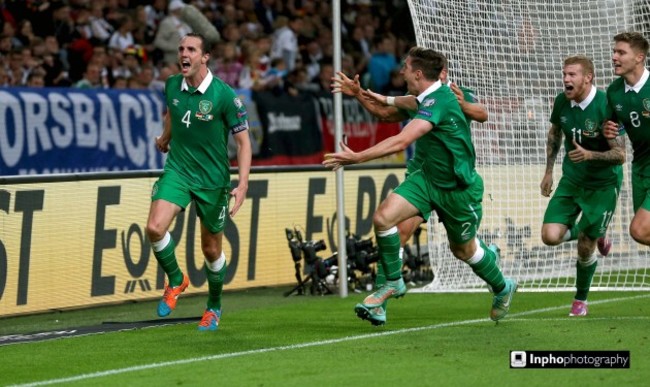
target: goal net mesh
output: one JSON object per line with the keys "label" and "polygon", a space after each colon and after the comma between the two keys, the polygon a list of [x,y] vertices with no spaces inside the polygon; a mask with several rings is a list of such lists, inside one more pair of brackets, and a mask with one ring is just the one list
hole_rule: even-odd
{"label": "goal net mesh", "polygon": [[[646,1],[616,0],[463,1],[457,0],[409,0],[418,45],[435,49],[448,55],[450,80],[475,90],[480,102],[488,107],[489,122],[472,124],[472,134],[477,154],[477,168],[485,182],[482,223],[478,235],[487,243],[495,243],[501,247],[501,267],[505,275],[518,279],[523,291],[574,290],[577,249],[575,241],[552,247],[543,245],[540,235],[544,212],[549,199],[541,196],[539,188],[546,162],[546,140],[554,97],[562,90],[562,64],[565,57],[582,53],[592,58],[596,70],[595,85],[604,89],[614,78],[611,61],[612,37],[619,32],[635,30],[646,33],[650,22],[650,4]],[[628,161],[625,167],[625,178],[618,207],[608,232],[613,244],[610,256],[600,258],[591,290],[638,290],[650,288],[650,250],[634,241],[628,234],[628,226],[633,215]],[[450,253],[445,231],[434,212],[428,225],[429,260],[435,279],[421,291],[485,291],[485,285],[469,268]],[[561,160],[565,151],[561,148],[554,174],[554,187],[561,177]],[[632,156],[628,145],[628,160]]]}

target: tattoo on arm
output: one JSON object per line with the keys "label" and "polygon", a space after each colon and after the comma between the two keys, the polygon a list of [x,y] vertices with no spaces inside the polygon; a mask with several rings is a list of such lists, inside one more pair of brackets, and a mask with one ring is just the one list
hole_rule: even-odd
{"label": "tattoo on arm", "polygon": [[561,145],[562,137],[562,133],[560,127],[554,124],[552,124],[548,134],[546,148],[547,161],[546,164],[546,173],[552,173],[555,162]]}
{"label": "tattoo on arm", "polygon": [[614,165],[623,164],[625,161],[626,151],[625,144],[625,140],[624,136],[618,136],[617,138],[607,140],[610,147],[610,150],[602,152],[592,152],[592,158],[591,160],[603,165]]}

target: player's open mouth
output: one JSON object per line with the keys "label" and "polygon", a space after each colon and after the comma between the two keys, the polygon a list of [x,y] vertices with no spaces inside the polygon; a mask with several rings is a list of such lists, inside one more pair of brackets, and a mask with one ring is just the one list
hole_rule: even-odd
{"label": "player's open mouth", "polygon": [[191,66],[190,62],[186,60],[182,60],[184,61],[181,61],[181,67],[184,69],[189,69]]}
{"label": "player's open mouth", "polygon": [[565,90],[568,91],[572,91],[574,88],[574,86],[570,85],[565,85]]}

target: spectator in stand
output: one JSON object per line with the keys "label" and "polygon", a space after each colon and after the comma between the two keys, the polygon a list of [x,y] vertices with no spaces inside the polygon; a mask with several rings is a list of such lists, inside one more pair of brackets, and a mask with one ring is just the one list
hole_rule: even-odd
{"label": "spectator in stand", "polygon": [[341,71],[345,74],[350,74],[351,77],[354,74],[359,74],[356,70],[355,59],[354,55],[346,54],[342,56],[341,61]]}
{"label": "spectator in stand", "polygon": [[278,15],[277,11],[275,7],[276,0],[258,0],[255,6],[255,13],[259,22],[262,26],[265,34],[270,35],[272,34],[274,30],[273,26]]}
{"label": "spectator in stand", "polygon": [[283,58],[288,71],[294,70],[296,59],[299,53],[298,40],[298,35],[302,29],[303,20],[301,16],[292,15],[288,18],[283,16],[277,18],[278,27],[273,36],[273,41],[271,49],[271,59],[276,58]]}
{"label": "spectator in stand", "polygon": [[265,73],[262,69],[263,66],[260,62],[260,55],[256,46],[252,45],[247,47],[244,56],[243,68],[242,69],[239,81],[239,87],[249,89],[256,91],[260,91],[265,89],[264,79]]}
{"label": "spectator in stand", "polygon": [[45,87],[45,76],[46,72],[41,67],[33,69],[27,77],[26,86],[29,87],[33,87],[40,88]]}
{"label": "spectator in stand", "polygon": [[105,19],[103,11],[104,9],[102,2],[94,2],[91,6],[91,14],[89,18],[90,26],[92,33],[93,38],[96,40],[96,45],[100,44],[102,45],[106,44],[112,35],[115,31],[114,27]]}
{"label": "spectator in stand", "polygon": [[140,85],[140,88],[144,89],[153,90],[152,84],[156,74],[155,75],[156,71],[154,66],[150,64],[145,64],[141,66],[140,72],[136,78]]}
{"label": "spectator in stand", "polygon": [[129,80],[125,77],[120,75],[115,77],[112,86],[113,89],[127,89]]}
{"label": "spectator in stand", "polygon": [[243,66],[237,59],[237,49],[234,43],[230,42],[224,42],[216,47],[216,51],[214,57],[217,58],[214,62],[212,69],[213,74],[225,82],[233,88],[239,88],[239,79]]}
{"label": "spectator in stand", "polygon": [[10,78],[6,71],[5,66],[3,62],[2,57],[0,57],[0,87],[9,87],[10,85]]}
{"label": "spectator in stand", "polygon": [[138,73],[138,75],[133,77],[129,77],[127,80],[127,89],[145,89],[145,87],[143,87],[139,79],[138,80],[139,75]]}
{"label": "spectator in stand", "polygon": [[176,62],[178,59],[177,52],[179,43],[182,37],[188,33],[192,32],[190,26],[181,19],[181,12],[186,5],[180,0],[172,0],[169,4],[168,9],[169,15],[163,19],[159,26],[153,45],[162,51],[163,55],[163,61],[167,63]]}
{"label": "spectator in stand", "polygon": [[406,84],[404,78],[401,73],[401,69],[395,67],[390,73],[390,80],[388,84],[381,90],[381,94],[388,96],[404,96],[407,92]]}
{"label": "spectator in stand", "polygon": [[138,47],[131,46],[133,47],[129,47],[123,52],[121,64],[113,70],[115,76],[120,75],[128,79],[137,77],[141,69],[142,58],[141,53],[142,50]]}
{"label": "spectator in stand", "polygon": [[152,58],[156,55],[154,54],[155,48],[153,44],[156,34],[156,29],[150,27],[147,21],[147,16],[145,6],[137,6],[135,13],[135,27],[132,33],[133,33],[135,43],[143,47],[146,58]]}
{"label": "spectator in stand", "polygon": [[3,36],[8,36],[10,37],[10,41],[13,48],[20,47],[24,46],[23,45],[19,38],[16,35],[16,31],[14,27],[11,23],[4,23],[3,27],[1,32]]}
{"label": "spectator in stand", "polygon": [[390,72],[398,66],[398,62],[395,55],[395,39],[390,35],[384,35],[379,37],[375,41],[375,48],[368,64],[368,71],[370,78],[370,87],[374,90],[381,90],[389,83],[390,77]]}
{"label": "spectator in stand", "polygon": [[56,2],[52,4],[52,16],[53,20],[54,34],[61,48],[67,49],[67,44],[72,41],[74,29],[74,21],[71,16],[71,8],[64,2]]}
{"label": "spectator in stand", "polygon": [[11,86],[20,86],[24,85],[28,74],[27,70],[24,66],[22,48],[13,48],[8,57],[7,75],[9,76]]}
{"label": "spectator in stand", "polygon": [[346,50],[352,52],[358,52],[362,54],[366,59],[369,59],[371,55],[371,42],[367,40],[364,32],[365,26],[360,25],[356,25],[353,29],[351,39],[346,39]]}
{"label": "spectator in stand", "polygon": [[319,75],[312,80],[313,87],[315,90],[331,92],[331,83],[334,76],[334,67],[331,61],[321,63]]}
{"label": "spectator in stand", "polygon": [[31,20],[27,19],[22,19],[19,23],[18,31],[15,37],[21,42],[22,46],[26,47],[30,47],[36,37],[33,32]]}
{"label": "spectator in stand", "polygon": [[259,62],[261,66],[261,70],[265,71],[268,70],[268,66],[270,63],[270,53],[272,42],[271,38],[268,36],[262,36],[257,39],[254,42],[259,54]]}
{"label": "spectator in stand", "polygon": [[74,85],[75,88],[84,89],[98,89],[103,88],[101,80],[101,68],[96,64],[92,63],[88,64],[82,78],[76,83]]}
{"label": "spectator in stand", "polygon": [[108,43],[108,47],[113,55],[121,56],[121,53],[129,47],[133,46],[135,43],[134,38],[132,33],[133,27],[133,23],[132,18],[128,15],[123,15],[119,20],[117,29],[111,36]]}
{"label": "spectator in stand", "polygon": [[191,31],[202,34],[209,44],[215,44],[221,40],[221,36],[216,28],[204,14],[203,11],[193,4],[188,4],[181,9],[180,19],[188,25],[190,26]]}
{"label": "spectator in stand", "polygon": [[302,52],[302,62],[306,69],[308,74],[309,79],[316,77],[320,72],[320,63],[323,59],[324,55],[320,45],[317,40],[310,40],[306,45]]}
{"label": "spectator in stand", "polygon": [[103,88],[110,88],[111,83],[113,77],[112,70],[113,65],[112,64],[114,57],[107,55],[107,48],[104,46],[95,46],[93,49],[93,53],[91,58],[88,64],[94,64],[98,66],[101,70],[101,82]]}
{"label": "spectator in stand", "polygon": [[12,46],[12,41],[11,36],[0,34],[0,58],[8,56],[8,55],[11,51],[13,44]]}
{"label": "spectator in stand", "polygon": [[263,80],[264,88],[277,94],[281,93],[284,88],[284,79],[287,74],[286,64],[284,62],[283,58],[275,58],[271,60],[271,66],[264,76]]}
{"label": "spectator in stand", "polygon": [[168,64],[163,66],[160,70],[157,77],[152,81],[150,85],[150,89],[162,92],[164,92],[165,84],[168,77],[179,72],[178,64],[174,63]]}
{"label": "spectator in stand", "polygon": [[145,10],[147,17],[147,24],[152,30],[157,31],[160,23],[166,17],[165,9],[167,5],[167,0],[153,0],[152,4],[146,5]]}
{"label": "spectator in stand", "polygon": [[52,54],[47,51],[43,58],[43,65],[42,65],[46,72],[45,81],[47,87],[66,87],[71,86],[71,82],[68,78],[67,72],[65,71],[59,58]]}
{"label": "spectator in stand", "polygon": [[242,35],[237,23],[235,22],[228,22],[224,25],[223,32],[223,39],[236,44],[240,44],[242,39]]}

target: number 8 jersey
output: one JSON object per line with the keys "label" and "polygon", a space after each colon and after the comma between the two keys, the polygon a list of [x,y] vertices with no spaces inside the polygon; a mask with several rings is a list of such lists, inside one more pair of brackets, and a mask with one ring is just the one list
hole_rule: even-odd
{"label": "number 8 jersey", "polygon": [[627,85],[622,77],[620,77],[611,83],[607,90],[607,95],[608,101],[613,112],[612,120],[618,123],[621,128],[619,134],[627,134],[632,144],[633,154],[632,168],[633,172],[644,177],[650,177],[650,85],[647,81],[650,74],[646,68],[643,75],[637,84],[633,86]]}

